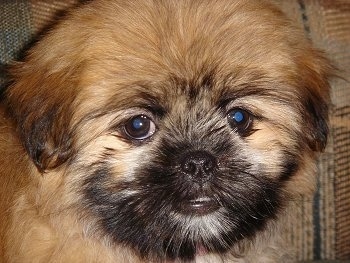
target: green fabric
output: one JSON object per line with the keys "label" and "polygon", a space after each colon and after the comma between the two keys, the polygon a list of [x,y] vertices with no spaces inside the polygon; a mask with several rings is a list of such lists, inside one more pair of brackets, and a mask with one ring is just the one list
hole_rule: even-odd
{"label": "green fabric", "polygon": [[0,1],[0,70],[0,89],[4,85],[5,81],[5,66],[12,61],[19,58],[22,50],[30,41],[32,36],[31,31],[31,27],[30,6],[29,1],[21,0],[23,1],[16,1],[6,0],[4,1]]}

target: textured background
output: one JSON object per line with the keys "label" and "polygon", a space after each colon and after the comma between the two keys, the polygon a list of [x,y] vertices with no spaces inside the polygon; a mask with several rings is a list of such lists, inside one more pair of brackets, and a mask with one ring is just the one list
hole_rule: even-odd
{"label": "textured background", "polygon": [[333,105],[330,119],[331,123],[331,132],[327,149],[320,159],[319,164],[319,189],[311,203],[306,202],[300,210],[301,217],[313,218],[311,223],[297,226],[294,233],[299,253],[299,259],[335,259],[350,260],[350,82],[350,0],[344,0],[283,0],[276,0],[290,17],[302,26],[305,32],[312,40],[316,46],[326,51],[329,57],[340,70],[340,75],[345,79],[337,79],[332,82],[332,99]]}
{"label": "textured background", "polygon": [[[312,200],[305,200],[296,212],[300,220],[294,223],[288,236],[288,240],[297,248],[299,261],[318,260],[343,260],[331,262],[350,262],[350,0],[274,0],[287,14],[291,18],[304,29],[305,33],[314,43],[318,47],[326,51],[329,57],[340,70],[340,75],[345,79],[337,79],[332,82],[332,91],[331,132],[327,149],[320,159],[319,164],[319,189]],[[50,23],[60,18],[66,9],[75,5],[78,0],[26,0],[0,0],[0,89],[5,87],[5,74],[3,68],[12,61],[21,57],[23,49],[32,43],[33,36],[37,35],[47,28]]]}

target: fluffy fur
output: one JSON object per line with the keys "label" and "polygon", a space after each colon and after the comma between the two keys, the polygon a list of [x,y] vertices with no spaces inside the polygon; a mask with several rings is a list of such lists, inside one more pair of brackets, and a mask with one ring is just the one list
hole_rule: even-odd
{"label": "fluffy fur", "polygon": [[[12,83],[4,95],[0,120],[0,257],[5,263],[24,262],[104,262],[293,262],[293,257],[280,236],[293,216],[294,201],[312,193],[315,185],[315,159],[326,143],[330,67],[328,61],[317,51],[279,10],[267,2],[259,0],[204,0],[200,1],[178,0],[98,0],[87,3],[70,14],[29,51],[24,62],[19,63],[11,69]],[[131,138],[129,130],[135,116],[147,117],[153,131],[145,138]],[[237,122],[243,115],[244,125]]]}

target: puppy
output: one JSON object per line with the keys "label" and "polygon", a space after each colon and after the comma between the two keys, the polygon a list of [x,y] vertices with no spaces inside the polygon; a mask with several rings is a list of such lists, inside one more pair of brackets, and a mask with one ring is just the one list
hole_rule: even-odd
{"label": "puppy", "polygon": [[0,149],[1,170],[0,181],[0,229],[2,262],[10,263],[85,262],[117,263],[136,262],[293,262],[294,258],[281,237],[293,217],[295,201],[312,193],[315,186],[315,159],[326,143],[331,66],[319,51],[315,50],[300,31],[272,4],[259,0],[175,0],[96,0],[87,3],[71,13],[28,52],[25,60],[11,68],[12,83],[4,94],[1,108]]}

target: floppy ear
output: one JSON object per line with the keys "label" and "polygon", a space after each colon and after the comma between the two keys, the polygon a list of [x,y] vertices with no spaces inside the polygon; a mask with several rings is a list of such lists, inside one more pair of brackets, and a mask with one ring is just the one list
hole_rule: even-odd
{"label": "floppy ear", "polygon": [[27,152],[37,167],[41,172],[58,166],[67,160],[71,154],[72,144],[72,131],[70,127],[72,115],[72,106],[73,102],[76,97],[75,88],[76,81],[73,77],[73,71],[63,67],[61,70],[53,70],[49,63],[44,63],[35,57],[30,58],[25,62],[18,64],[13,68],[12,73],[13,83],[6,92],[5,99],[9,113],[15,121],[16,128],[22,142]]}
{"label": "floppy ear", "polygon": [[326,146],[329,129],[328,126],[328,111],[329,105],[328,100],[326,100],[317,94],[312,92],[311,91],[305,99],[305,106],[308,112],[308,117],[309,121],[306,125],[307,129],[306,134],[308,139],[308,143],[311,149],[315,151],[323,151]]}
{"label": "floppy ear", "polygon": [[306,118],[304,128],[304,132],[306,136],[309,147],[314,151],[323,151],[326,146],[329,129],[328,126],[328,118],[330,102],[330,88],[329,79],[335,75],[335,68],[331,65],[327,59],[322,56],[319,52],[313,51],[315,52],[310,59],[304,57],[303,64],[303,69],[301,72],[301,77],[302,95],[303,106],[306,112]]}

